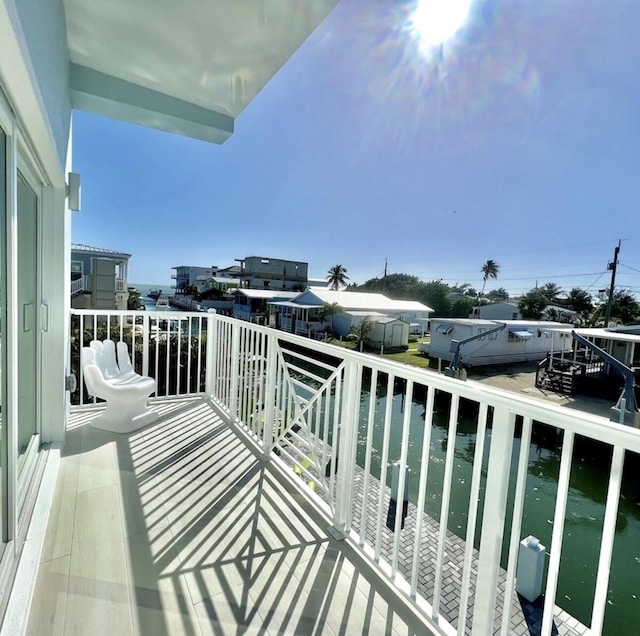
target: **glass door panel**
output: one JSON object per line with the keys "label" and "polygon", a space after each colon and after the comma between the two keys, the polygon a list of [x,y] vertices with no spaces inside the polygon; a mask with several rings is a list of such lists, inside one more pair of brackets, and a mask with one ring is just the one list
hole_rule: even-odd
{"label": "glass door panel", "polygon": [[30,467],[34,462],[37,446],[38,420],[37,416],[38,340],[38,320],[37,249],[38,241],[37,232],[38,198],[34,190],[20,172],[18,172],[17,187],[18,269],[18,349],[20,353],[18,364],[18,423],[17,444],[19,481],[23,487],[30,478]]}
{"label": "glass door panel", "polygon": [[6,412],[5,391],[6,375],[5,332],[6,318],[5,308],[6,292],[5,257],[5,238],[7,199],[7,136],[0,126],[0,534],[2,541],[0,545],[0,554],[2,554],[6,539],[7,505],[7,497],[5,492],[6,476],[6,463],[7,431],[5,422]]}

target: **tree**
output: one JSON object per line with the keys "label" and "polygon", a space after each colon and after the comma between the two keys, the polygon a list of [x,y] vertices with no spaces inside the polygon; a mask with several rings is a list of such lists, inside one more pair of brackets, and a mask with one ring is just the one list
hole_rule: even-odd
{"label": "tree", "polygon": [[365,316],[358,324],[353,327],[351,331],[356,337],[356,346],[361,352],[364,344],[368,339],[375,326],[373,319],[369,316]]}
{"label": "tree", "polygon": [[318,312],[318,318],[321,322],[325,321],[330,318],[331,330],[332,335],[334,331],[333,316],[340,313],[344,313],[343,308],[336,302],[330,304],[326,302]]}
{"label": "tree", "polygon": [[594,307],[593,301],[591,295],[585,290],[576,287],[571,289],[567,296],[566,304],[567,308],[578,313],[582,317],[586,317],[593,311]]}
{"label": "tree", "polygon": [[130,310],[135,310],[135,311],[144,309],[144,303],[142,298],[138,290],[132,287],[128,287],[128,292],[127,309]]}
{"label": "tree", "polygon": [[549,282],[539,287],[540,291],[547,300],[547,304],[558,304],[558,297],[562,294],[562,290],[556,283]]}
{"label": "tree", "polygon": [[640,314],[640,306],[632,292],[628,290],[622,289],[614,292],[611,313],[611,317],[616,319],[623,324],[629,324],[634,322]]}
{"label": "tree", "polygon": [[328,274],[326,278],[332,290],[337,290],[346,285],[349,278],[346,274],[347,274],[347,269],[340,264],[336,264],[328,270]]}
{"label": "tree", "polygon": [[486,294],[486,298],[493,301],[501,301],[509,299],[509,294],[505,288],[502,287],[491,291]]}
{"label": "tree", "polygon": [[519,308],[524,319],[535,320],[540,320],[544,313],[545,309],[548,304],[547,298],[539,288],[534,288],[521,297],[518,304]]}
{"label": "tree", "polygon": [[484,295],[484,290],[488,279],[497,279],[500,267],[496,261],[490,259],[485,262],[481,268],[481,271],[483,275],[483,283],[482,290],[480,296]]}

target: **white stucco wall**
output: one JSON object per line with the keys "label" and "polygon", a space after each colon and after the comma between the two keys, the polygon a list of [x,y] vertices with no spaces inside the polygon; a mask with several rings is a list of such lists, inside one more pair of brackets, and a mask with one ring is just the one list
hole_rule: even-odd
{"label": "white stucco wall", "polygon": [[[13,38],[2,38],[3,56],[12,69],[5,75],[9,81],[5,89],[9,91],[9,98],[21,110],[32,111],[35,104],[27,102],[36,102],[56,155],[59,166],[64,168],[67,149],[71,112],[69,88],[69,65],[64,8],[61,0],[0,0],[0,22],[5,17],[13,32]],[[10,60],[16,51],[8,51],[11,45],[10,39],[19,47],[21,59]],[[32,96],[21,90],[25,85],[25,73],[34,89]]]}

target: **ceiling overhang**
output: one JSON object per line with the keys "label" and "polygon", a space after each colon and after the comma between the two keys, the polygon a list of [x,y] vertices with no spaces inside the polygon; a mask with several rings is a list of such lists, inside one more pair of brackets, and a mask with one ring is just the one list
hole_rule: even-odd
{"label": "ceiling overhang", "polygon": [[70,79],[72,106],[78,109],[216,143],[223,143],[233,132],[235,119],[335,6],[338,0],[184,0],[180,3],[173,0],[64,0],[70,61]]}

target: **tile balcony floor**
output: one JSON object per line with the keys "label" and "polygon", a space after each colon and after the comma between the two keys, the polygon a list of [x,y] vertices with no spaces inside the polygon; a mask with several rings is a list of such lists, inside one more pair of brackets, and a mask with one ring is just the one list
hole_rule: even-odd
{"label": "tile balcony floor", "polygon": [[329,523],[247,446],[204,399],[196,399],[155,402],[162,418],[155,424],[132,435],[116,435],[90,428],[89,423],[98,413],[97,409],[73,412],[61,463],[28,625],[27,634],[102,635],[251,634],[426,634],[426,627],[372,572],[347,542],[335,541],[325,532]]}

